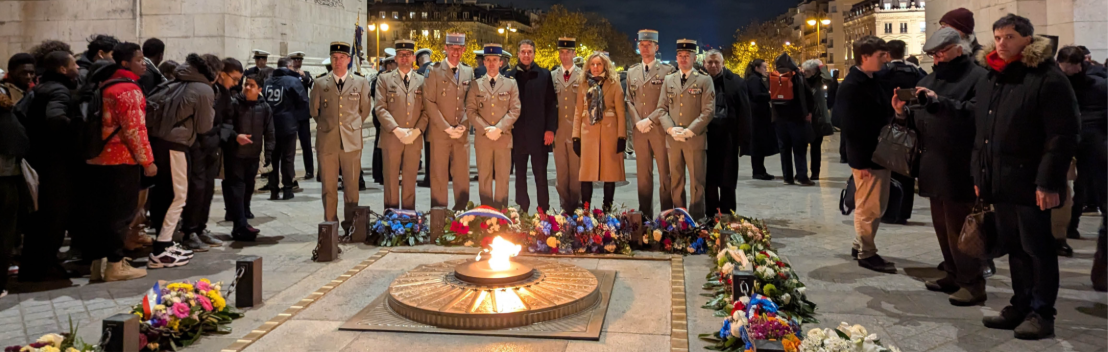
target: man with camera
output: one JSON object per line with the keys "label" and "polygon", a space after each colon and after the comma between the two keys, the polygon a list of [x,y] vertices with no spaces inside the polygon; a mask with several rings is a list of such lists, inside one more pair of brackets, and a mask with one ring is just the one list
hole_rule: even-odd
{"label": "man with camera", "polygon": [[[929,37],[923,48],[924,52],[934,60],[933,72],[921,80],[915,89],[898,90],[898,97],[891,98],[898,117],[904,118],[910,115],[913,119],[920,136],[919,182],[920,196],[929,197],[934,226],[944,260],[945,278],[924,282],[928,290],[949,293],[949,303],[962,307],[977,304],[986,300],[981,260],[962,252],[958,246],[958,239],[965,219],[972,211],[975,200],[970,164],[975,133],[974,116],[976,101],[976,83],[988,73],[984,68],[975,64],[965,51],[959,32],[951,28],[944,28]],[[907,102],[899,96],[901,92],[911,93]]]}

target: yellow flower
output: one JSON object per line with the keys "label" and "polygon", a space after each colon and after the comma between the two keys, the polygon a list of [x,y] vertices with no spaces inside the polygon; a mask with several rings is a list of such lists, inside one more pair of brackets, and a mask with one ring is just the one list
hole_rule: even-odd
{"label": "yellow flower", "polygon": [[65,352],[83,352],[73,347],[68,347]]}
{"label": "yellow flower", "polygon": [[58,348],[53,346],[45,346],[39,349],[38,348],[38,352],[60,352],[62,351]]}
{"label": "yellow flower", "polygon": [[154,310],[155,312],[160,311],[165,311],[166,309],[166,307],[164,305],[160,304],[154,306]]}
{"label": "yellow flower", "polygon": [[205,278],[201,279],[200,278],[199,282],[204,282],[210,284],[211,284],[210,280],[209,280]]}
{"label": "yellow flower", "polygon": [[546,241],[547,246],[551,247],[552,248],[557,248],[559,243],[558,242],[557,238],[553,237],[548,237]]}
{"label": "yellow flower", "polygon": [[173,330],[177,330],[179,328],[180,320],[178,319],[169,319],[169,322],[167,323],[167,327]]}
{"label": "yellow flower", "polygon": [[194,290],[193,285],[184,283],[172,283],[167,286],[167,288],[171,291],[179,290],[181,291],[190,292]]}
{"label": "yellow flower", "polygon": [[61,335],[55,334],[47,334],[39,338],[36,342],[47,343],[56,348],[59,348],[64,339]]}
{"label": "yellow flower", "polygon": [[210,299],[214,309],[217,311],[222,311],[226,306],[226,302],[224,298],[220,295],[218,291],[213,290],[208,292],[206,296]]}

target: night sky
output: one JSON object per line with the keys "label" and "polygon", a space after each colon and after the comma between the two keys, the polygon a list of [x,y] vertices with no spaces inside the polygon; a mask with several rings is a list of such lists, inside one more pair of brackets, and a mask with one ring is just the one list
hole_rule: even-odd
{"label": "night sky", "polygon": [[699,1],[677,0],[626,0],[622,1],[600,0],[484,0],[489,2],[520,8],[539,8],[546,9],[555,4],[560,4],[570,10],[579,10],[585,12],[596,12],[606,17],[618,29],[634,37],[639,29],[647,28],[659,30],[661,48],[659,52],[662,59],[671,60],[675,55],[675,43],[677,39],[685,38],[698,40],[701,45],[709,44],[715,48],[726,46],[732,43],[735,30],[753,20],[764,20],[773,18],[799,3],[799,0],[709,0]]}

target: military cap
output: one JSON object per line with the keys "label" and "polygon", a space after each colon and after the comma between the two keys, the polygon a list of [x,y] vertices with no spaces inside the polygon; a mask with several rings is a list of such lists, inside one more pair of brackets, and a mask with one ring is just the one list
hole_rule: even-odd
{"label": "military cap", "polygon": [[500,44],[490,43],[484,45],[483,50],[483,55],[503,55],[504,53],[502,46]]}
{"label": "military cap", "polygon": [[658,31],[650,29],[643,29],[638,32],[638,41],[654,41],[656,44],[659,40]]}
{"label": "military cap", "polygon": [[269,58],[267,57],[271,54],[267,51],[258,49],[253,49],[255,50],[252,50],[254,59]]}
{"label": "military cap", "polygon": [[303,60],[306,54],[302,51],[297,51],[289,54],[289,58],[291,59],[298,60]]}
{"label": "military cap", "polygon": [[321,65],[328,66],[326,65],[331,65],[330,57],[326,57],[321,63]]}
{"label": "military cap", "polygon": [[558,39],[558,49],[575,49],[576,47],[576,42],[575,38],[563,37],[562,37]]}
{"label": "military cap", "polygon": [[465,33],[446,33],[445,44],[448,45],[456,45],[465,46]]}
{"label": "military cap", "polygon": [[685,39],[681,39],[677,41],[677,51],[691,51],[695,53],[697,50],[697,43],[695,40]]}
{"label": "military cap", "polygon": [[334,42],[331,42],[329,48],[329,52],[333,54],[334,53],[341,53],[345,54],[350,55],[351,49],[351,45],[345,42],[338,41]]}
{"label": "military cap", "polygon": [[395,56],[391,56],[383,58],[381,60],[382,63],[387,63],[391,62],[395,60]]}
{"label": "military cap", "polygon": [[501,56],[509,59],[513,56],[510,52],[506,51],[504,51]]}
{"label": "military cap", "polygon": [[396,40],[394,44],[395,50],[399,52],[403,50],[410,51],[415,51],[415,42],[410,40]]}

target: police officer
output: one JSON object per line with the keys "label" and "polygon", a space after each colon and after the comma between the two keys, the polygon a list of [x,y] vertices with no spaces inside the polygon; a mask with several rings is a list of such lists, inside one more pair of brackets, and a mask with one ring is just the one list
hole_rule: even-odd
{"label": "police officer", "polygon": [[562,38],[558,39],[559,60],[561,65],[551,73],[557,98],[558,118],[558,125],[554,145],[554,156],[556,168],[556,187],[561,203],[561,209],[571,211],[580,206],[581,186],[579,179],[580,157],[572,150],[572,127],[576,106],[576,101],[579,85],[579,76],[583,73],[574,63],[576,43],[574,38]]}
{"label": "police officer", "polygon": [[[302,152],[305,171],[304,180],[311,180],[315,178],[315,164],[311,144],[310,121],[310,115],[305,113],[297,115],[298,128],[297,135]],[[310,91],[314,83],[314,79],[310,72],[303,70],[302,66],[305,55],[304,51],[297,51],[289,54],[289,58],[293,61],[291,65],[292,70],[300,74],[300,78],[305,92]]]}
{"label": "police officer", "polygon": [[267,66],[268,56],[271,54],[267,51],[254,48],[252,57],[255,63],[255,66],[248,69],[244,72],[243,77],[254,75],[258,75],[258,78],[263,82],[268,79],[274,68]]}
{"label": "police officer", "polygon": [[431,192],[431,207],[446,207],[448,200],[447,191],[450,179],[453,178],[454,210],[464,210],[469,200],[469,150],[468,135],[470,123],[465,112],[467,94],[474,76],[473,69],[460,61],[465,49],[465,33],[447,33],[445,40],[446,58],[429,66],[424,84],[424,110],[428,119],[427,135],[430,145],[431,154],[436,155],[436,162],[428,164]]}
{"label": "police officer", "polygon": [[[678,71],[666,76],[656,110],[662,128],[668,135],[671,192],[675,207],[687,207],[691,215],[699,221],[705,214],[705,198],[704,186],[706,179],[706,154],[707,140],[705,131],[714,114],[715,96],[714,86],[710,77],[695,70],[693,66],[696,59],[697,44],[695,40],[682,39],[677,41],[677,53]],[[685,190],[686,178],[685,173],[688,169],[689,196],[691,200],[687,199]]]}
{"label": "police officer", "polygon": [[670,174],[669,153],[666,141],[666,133],[661,127],[660,118],[663,114],[657,108],[665,77],[676,70],[673,66],[660,62],[655,56],[658,46],[658,31],[645,29],[638,32],[638,47],[643,61],[630,67],[627,73],[627,117],[633,125],[632,140],[639,150],[635,155],[636,159],[639,208],[643,213],[653,215],[653,194],[654,164],[657,164],[659,175],[659,195],[661,210],[673,209],[673,200],[670,188]]}
{"label": "police officer", "polygon": [[501,74],[498,68],[501,64],[503,49],[500,44],[486,44],[483,51],[485,66],[493,68],[484,76],[471,83],[466,102],[466,113],[476,130],[475,143],[480,197],[482,204],[500,208],[506,207],[508,202],[508,185],[510,176],[512,140],[511,130],[520,113],[521,105],[519,98],[518,89],[514,80]]}
{"label": "police officer", "polygon": [[325,221],[337,221],[338,181],[340,166],[345,180],[344,185],[344,220],[342,224],[345,231],[349,232],[352,221],[354,207],[358,205],[359,196],[357,183],[350,181],[360,179],[362,143],[361,130],[364,121],[370,114],[369,82],[364,78],[353,74],[349,71],[350,55],[350,44],[343,42],[332,42],[329,47],[333,68],[332,73],[317,80],[314,88],[310,93],[310,101],[309,110],[317,125],[317,139],[316,148],[320,165]]}
{"label": "police officer", "polygon": [[[378,78],[375,94],[375,111],[380,122],[383,135],[380,142],[383,157],[384,175],[384,208],[392,208],[415,209],[415,190],[420,156],[423,146],[423,132],[427,125],[427,120],[422,113],[424,77],[416,73],[413,67],[415,46],[415,42],[408,40],[398,40],[395,42],[397,70],[382,74]],[[400,183],[402,178],[402,190]]]}
{"label": "police officer", "polygon": [[433,51],[428,48],[422,48],[415,52],[416,61],[415,61],[418,68],[417,73],[418,74],[426,77],[427,73],[428,66],[432,64],[431,55],[432,57]]}

